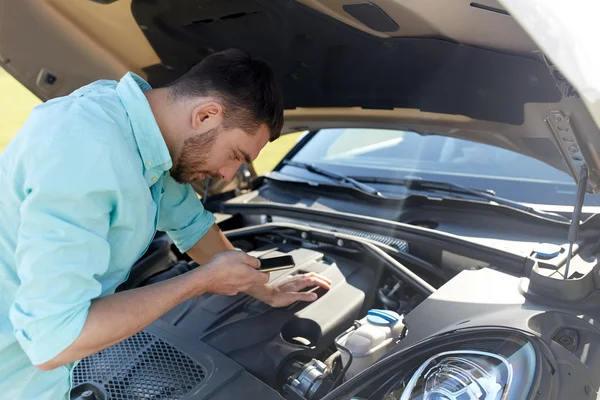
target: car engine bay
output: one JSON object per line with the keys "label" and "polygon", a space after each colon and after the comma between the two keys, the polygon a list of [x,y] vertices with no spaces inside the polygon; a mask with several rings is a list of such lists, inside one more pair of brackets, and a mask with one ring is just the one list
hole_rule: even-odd
{"label": "car engine bay", "polygon": [[[477,389],[482,396],[505,393],[511,387],[511,399],[519,398],[534,387],[551,382],[549,390],[555,394],[564,378],[577,380],[582,390],[597,390],[598,379],[580,372],[600,362],[600,358],[588,351],[582,359],[582,345],[600,342],[598,328],[553,303],[529,302],[523,284],[523,277],[487,266],[449,273],[411,254],[411,243],[400,238],[333,226],[322,222],[274,218],[262,223],[252,223],[252,217],[225,233],[234,246],[256,257],[265,258],[290,255],[296,264],[292,269],[271,272],[270,282],[282,281],[294,275],[315,272],[332,280],[330,291],[314,288],[319,297],[314,303],[297,303],[281,308],[273,308],[243,293],[233,296],[207,294],[185,301],[138,334],[81,361],[74,370],[71,399],[219,399],[242,398],[278,399],[365,398],[411,399],[416,397],[400,397],[408,390],[425,390],[432,375],[454,396]],[[178,253],[166,235],[159,234],[118,291],[156,283],[201,267],[186,256]],[[395,367],[381,368],[400,354],[418,351],[422,342],[432,341],[423,354],[444,344],[449,350],[438,354],[452,354],[456,348],[468,348],[468,354],[440,360],[440,365],[430,368],[426,374],[413,364],[401,379],[397,373],[384,379]],[[516,385],[509,380],[512,369],[526,368],[529,378]],[[443,369],[461,370],[466,380],[456,383]],[[415,375],[430,376],[415,384]],[[482,342],[480,336],[490,334],[490,339]],[[353,396],[340,393],[352,389]],[[443,336],[459,335],[450,341]],[[402,383],[390,389],[392,381]],[[420,363],[428,358],[421,354]],[[403,364],[404,356],[395,363]],[[468,345],[458,346],[464,339]]]}
{"label": "car engine bay", "polygon": [[[244,293],[228,296],[207,293],[184,301],[132,336],[64,368],[70,369],[70,400],[222,400],[229,399],[294,400],[600,400],[600,77],[596,3],[504,0],[445,1],[379,0],[352,2],[332,0],[267,1],[263,0],[160,0],[20,1],[0,0],[0,67],[43,102],[56,99],[97,80],[117,80],[132,71],[152,88],[168,88],[199,62],[226,49],[238,49],[269,64],[283,92],[280,102],[261,88],[257,97],[231,84],[212,85],[199,79],[187,90],[161,91],[146,114],[153,114],[174,162],[148,161],[135,162],[153,183],[160,181],[149,172],[185,168],[180,152],[187,136],[202,132],[223,135],[255,124],[224,116],[241,106],[243,119],[256,119],[282,102],[284,110],[281,134],[300,134],[287,150],[274,168],[256,169],[255,145],[249,153],[237,133],[208,150],[190,149],[211,156],[188,167],[216,170],[224,159],[242,164],[229,183],[223,173],[192,173],[192,187],[232,245],[257,258],[292,257],[294,267],[270,272],[270,284],[308,273],[321,274],[331,280],[331,289],[307,288],[317,294],[317,301],[275,308]],[[116,291],[123,292],[156,284],[204,267],[180,252],[165,232],[159,232]],[[211,89],[207,99],[226,100],[203,126],[196,123],[199,86]],[[126,117],[136,126],[131,106],[123,113],[109,106],[102,120]],[[157,184],[143,201],[165,197]],[[15,196],[20,201],[38,185],[28,185]],[[244,96],[218,94],[227,87]],[[274,118],[266,118],[273,142]],[[128,190],[120,198],[139,202]],[[165,99],[186,101],[162,107]],[[111,156],[120,154],[121,136]],[[42,223],[43,229],[65,231]],[[116,207],[112,215],[128,215]]]}

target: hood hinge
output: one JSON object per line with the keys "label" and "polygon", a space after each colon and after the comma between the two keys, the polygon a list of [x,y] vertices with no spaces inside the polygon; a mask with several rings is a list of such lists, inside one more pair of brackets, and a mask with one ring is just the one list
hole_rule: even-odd
{"label": "hood hinge", "polygon": [[[578,185],[580,180],[580,172],[584,167],[589,170],[576,137],[572,126],[570,117],[565,115],[560,111],[551,111],[550,116],[545,118],[546,123],[548,124],[561,154]],[[587,191],[591,192],[595,192],[597,184],[588,178],[587,183]]]}

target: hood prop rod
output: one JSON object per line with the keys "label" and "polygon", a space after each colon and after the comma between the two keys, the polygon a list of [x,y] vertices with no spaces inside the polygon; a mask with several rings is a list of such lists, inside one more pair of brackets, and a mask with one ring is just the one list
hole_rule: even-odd
{"label": "hood prop rod", "polygon": [[576,201],[569,230],[568,237],[569,247],[563,279],[567,281],[569,274],[569,270],[574,244],[577,240],[579,232],[582,210],[586,192],[588,177],[588,170],[586,165],[583,165],[580,170]]}

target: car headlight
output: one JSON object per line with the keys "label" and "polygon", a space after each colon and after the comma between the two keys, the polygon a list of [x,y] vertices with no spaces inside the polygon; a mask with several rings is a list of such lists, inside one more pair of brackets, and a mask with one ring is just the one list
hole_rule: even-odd
{"label": "car headlight", "polygon": [[391,389],[385,396],[386,400],[398,399],[403,400],[410,400],[418,398],[425,400],[500,399],[512,382],[513,368],[506,358],[490,353],[475,351],[451,351],[441,353],[429,359],[418,368],[406,386]]}
{"label": "car headlight", "polygon": [[543,344],[534,337],[518,331],[499,329],[483,329],[479,328],[450,333],[433,338],[405,350],[388,356],[331,393],[331,398],[405,400],[525,400],[538,390],[544,371],[549,371],[546,358],[541,358]]}

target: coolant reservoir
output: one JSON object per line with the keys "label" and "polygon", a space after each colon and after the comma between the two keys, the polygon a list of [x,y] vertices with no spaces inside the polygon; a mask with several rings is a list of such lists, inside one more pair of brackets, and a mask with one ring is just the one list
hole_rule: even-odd
{"label": "coolant reservoir", "polygon": [[386,353],[394,344],[397,338],[399,338],[404,328],[403,319],[400,315],[393,311],[373,309],[369,311],[366,317],[359,321],[361,326],[355,330],[340,338],[336,344],[342,355],[342,362],[345,367],[348,363],[349,357],[347,353],[338,346],[341,345],[352,353],[353,359],[350,366],[345,375],[346,380],[361,372],[374,363]]}

